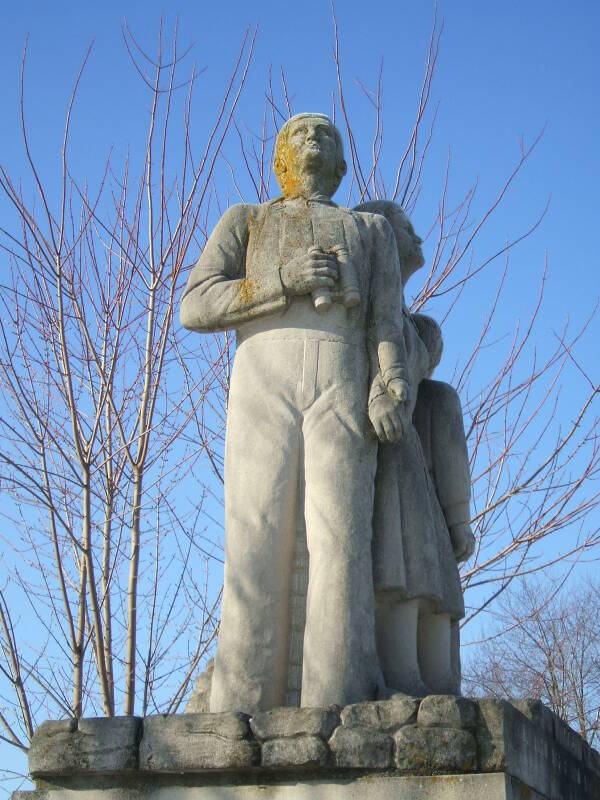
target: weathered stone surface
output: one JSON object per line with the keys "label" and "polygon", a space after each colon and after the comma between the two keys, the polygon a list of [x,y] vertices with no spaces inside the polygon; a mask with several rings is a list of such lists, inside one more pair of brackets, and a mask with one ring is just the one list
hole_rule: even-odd
{"label": "weathered stone surface", "polygon": [[478,700],[479,718],[477,728],[478,751],[480,768],[484,771],[506,771],[522,780],[542,794],[550,795],[550,767],[552,758],[551,753],[554,741],[541,726],[537,726],[507,701],[492,699]]}
{"label": "weathered stone surface", "polygon": [[189,714],[164,717],[160,716],[150,717],[144,721],[144,732],[140,747],[140,769],[166,772],[244,769],[257,765],[260,760],[260,747],[251,737],[247,715],[231,712],[216,714]]}
{"label": "weathered stone surface", "polygon": [[558,717],[554,717],[554,737],[556,742],[574,757],[579,760],[583,760],[583,749],[584,741],[580,735]]}
{"label": "weathered stone surface", "polygon": [[477,707],[476,703],[466,698],[449,695],[431,695],[422,700],[419,708],[417,721],[420,726],[446,727],[453,728],[473,728],[477,721]]}
{"label": "weathered stone surface", "polygon": [[364,702],[350,705],[341,710],[341,718],[343,725],[349,728],[360,727],[373,728],[387,732],[392,732],[404,725],[413,723],[417,718],[417,711],[419,707],[419,699],[408,697],[386,701]]}
{"label": "weathered stone surface", "polygon": [[551,737],[554,735],[554,722],[555,716],[552,711],[539,700],[529,699],[514,699],[510,698],[509,702],[526,717]]}
{"label": "weathered stone surface", "polygon": [[259,713],[253,716],[250,721],[251,728],[255,736],[261,741],[265,741],[276,738],[289,737],[303,735],[318,736],[324,739],[329,739],[333,731],[340,723],[340,711],[338,706],[333,706],[326,708],[290,708],[282,707]]}
{"label": "weathered stone surface", "polygon": [[[373,726],[396,724],[400,718],[398,708],[391,714],[392,703],[359,704],[342,709],[341,718],[353,723],[370,721],[371,725],[338,725],[329,740],[330,751],[321,734],[338,720],[337,709],[282,709],[286,713],[269,715],[261,734],[285,729],[289,735],[264,739],[262,747],[254,740],[247,715],[231,713],[150,717],[145,722],[139,769],[136,773],[140,721],[131,718],[66,721],[43,724],[35,734],[31,752],[31,767],[40,791],[16,795],[14,800],[139,800],[150,795],[156,800],[169,799],[172,793],[184,800],[248,799],[256,788],[259,798],[313,798],[311,791],[329,799],[367,797],[373,783],[355,784],[359,770],[367,770],[379,788],[373,797],[436,800],[507,798],[513,800],[600,800],[600,756],[567,727],[558,741],[553,734],[561,723],[550,712],[532,702],[523,705],[523,714],[513,702],[478,700],[477,726],[473,729],[456,729],[437,724],[421,725],[421,718],[397,729],[393,736]],[[390,782],[394,767],[401,773],[424,776],[411,785],[415,794],[407,793],[406,783]],[[491,795],[486,790],[494,774],[502,777],[505,794]],[[445,707],[443,700],[425,706],[425,717]],[[472,794],[463,793],[467,771],[479,782],[470,784]],[[294,770],[303,772],[302,778],[289,779]],[[298,732],[311,726],[320,734]],[[447,781],[448,773],[457,773],[457,781]],[[449,714],[440,712],[439,719],[446,721]]]}
{"label": "weathered stone surface", "polygon": [[395,761],[398,770],[415,774],[437,774],[475,771],[477,764],[477,745],[474,737],[469,731],[437,727],[406,726],[397,731],[394,738],[396,748]]}
{"label": "weathered stone surface", "polygon": [[115,717],[111,718],[90,718],[79,720],[50,721],[42,724],[36,731],[32,740],[29,755],[29,768],[33,776],[44,775],[79,774],[89,772],[101,773],[126,771],[136,769],[138,761],[138,745],[141,719],[133,717]]}
{"label": "weathered stone surface", "polygon": [[174,775],[172,786],[138,788],[125,790],[101,789],[79,792],[52,791],[17,792],[12,800],[146,800],[150,797],[154,800],[252,800],[392,800],[482,800],[549,800],[515,779],[501,773],[471,775],[405,776],[371,773],[347,779],[309,776],[304,781],[241,782],[235,777],[226,784],[197,785],[184,788],[174,783],[179,779]]}
{"label": "weathered stone surface", "polygon": [[335,731],[329,741],[334,765],[338,767],[366,768],[371,769],[385,769],[391,766],[393,750],[393,741],[390,735],[375,731],[370,728],[348,728],[340,726]]}
{"label": "weathered stone surface", "polygon": [[328,763],[329,749],[323,740],[318,736],[303,735],[292,738],[270,739],[262,745],[262,766],[266,768],[285,768],[289,767],[300,768],[310,768],[321,767]]}
{"label": "weathered stone surface", "polygon": [[582,753],[584,766],[599,776],[600,776],[600,752],[588,745],[584,744]]}

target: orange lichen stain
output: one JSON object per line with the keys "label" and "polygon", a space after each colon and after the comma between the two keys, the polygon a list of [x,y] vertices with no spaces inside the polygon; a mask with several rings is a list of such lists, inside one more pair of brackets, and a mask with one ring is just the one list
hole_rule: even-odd
{"label": "orange lichen stain", "polygon": [[292,198],[300,196],[302,192],[303,185],[300,177],[293,168],[294,162],[294,150],[289,144],[287,140],[279,142],[278,153],[278,158],[281,164],[285,165],[284,171],[276,175],[284,197],[287,198]]}
{"label": "orange lichen stain", "polygon": [[532,791],[529,787],[522,785],[521,785],[520,789],[520,793],[521,797],[525,800],[529,800],[531,799],[533,795]]}
{"label": "orange lichen stain", "polygon": [[245,278],[240,281],[239,291],[240,297],[243,303],[246,304],[251,302],[255,296],[258,286],[249,278]]}

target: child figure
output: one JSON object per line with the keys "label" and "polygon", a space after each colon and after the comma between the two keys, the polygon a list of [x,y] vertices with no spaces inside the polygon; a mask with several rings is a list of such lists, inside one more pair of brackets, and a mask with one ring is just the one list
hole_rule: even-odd
{"label": "child figure", "polygon": [[[373,563],[376,600],[376,629],[378,655],[389,690],[420,696],[430,693],[460,693],[460,671],[458,622],[465,614],[457,563],[473,554],[474,539],[469,524],[470,479],[466,444],[459,398],[452,386],[429,379],[443,352],[441,330],[434,320],[424,315],[409,315],[405,307],[403,314],[408,364],[409,395],[402,410],[379,382],[374,381],[370,402],[380,412],[371,416],[385,420],[386,409],[391,421],[401,415],[404,435],[398,443],[379,444],[373,525]],[[423,263],[421,242],[401,208],[388,200],[362,204],[358,209],[383,214],[390,222],[396,238],[404,283]]]}

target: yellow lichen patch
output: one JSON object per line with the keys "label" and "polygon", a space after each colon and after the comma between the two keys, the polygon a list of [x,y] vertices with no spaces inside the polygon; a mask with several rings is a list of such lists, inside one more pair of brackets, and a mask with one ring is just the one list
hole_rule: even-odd
{"label": "yellow lichen patch", "polygon": [[278,152],[278,159],[280,163],[285,168],[279,174],[275,173],[285,198],[291,198],[299,196],[302,192],[302,182],[300,177],[294,168],[294,151],[285,138],[279,143]]}
{"label": "yellow lichen patch", "polygon": [[240,297],[243,303],[246,304],[251,302],[255,296],[257,288],[256,284],[252,280],[248,278],[243,278],[240,283],[239,290]]}

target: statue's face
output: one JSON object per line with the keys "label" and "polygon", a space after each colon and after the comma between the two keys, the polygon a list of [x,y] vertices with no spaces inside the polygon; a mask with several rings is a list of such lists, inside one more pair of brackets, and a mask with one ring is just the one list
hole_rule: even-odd
{"label": "statue's face", "polygon": [[337,145],[333,127],[329,122],[320,118],[305,117],[292,123],[288,135],[288,170],[299,176],[303,173],[321,173],[328,178],[335,173],[337,162]]}
{"label": "statue's face", "polygon": [[389,220],[395,235],[399,255],[402,268],[404,282],[425,263],[421,245],[423,241],[415,233],[411,223],[403,213],[394,212]]}

